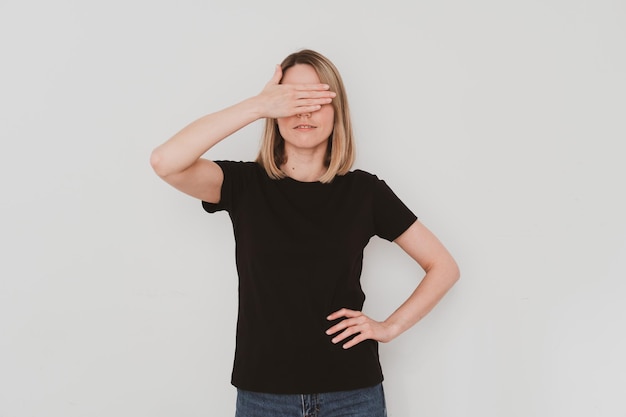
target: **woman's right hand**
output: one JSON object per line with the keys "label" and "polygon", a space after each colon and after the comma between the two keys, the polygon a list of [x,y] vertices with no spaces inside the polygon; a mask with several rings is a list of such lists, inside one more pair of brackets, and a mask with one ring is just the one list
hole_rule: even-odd
{"label": "woman's right hand", "polygon": [[328,90],[330,87],[326,84],[280,84],[283,74],[281,66],[277,65],[274,73],[272,77],[261,92],[256,98],[260,100],[262,111],[262,116],[268,118],[276,118],[287,117],[303,113],[313,112],[319,110],[323,104],[329,104],[336,95],[336,93]]}

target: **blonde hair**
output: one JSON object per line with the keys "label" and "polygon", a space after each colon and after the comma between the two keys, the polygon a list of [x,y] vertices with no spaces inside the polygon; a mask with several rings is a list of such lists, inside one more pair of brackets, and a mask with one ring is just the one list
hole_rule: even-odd
{"label": "blonde hair", "polygon": [[[317,52],[305,49],[291,54],[285,58],[281,64],[283,73],[288,69],[297,64],[306,64],[312,66],[316,71],[321,82],[330,86],[330,91],[337,93],[332,102],[334,113],[334,126],[328,143],[325,164],[329,169],[320,177],[319,182],[328,183],[332,181],[336,175],[345,175],[351,168],[355,158],[355,147],[347,97],[344,85],[338,70],[329,59]],[[280,170],[280,166],[286,162],[286,156],[284,150],[284,140],[281,136],[275,119],[268,118],[266,121],[260,149],[256,160],[266,171],[269,177],[276,179],[284,178],[285,174]]]}

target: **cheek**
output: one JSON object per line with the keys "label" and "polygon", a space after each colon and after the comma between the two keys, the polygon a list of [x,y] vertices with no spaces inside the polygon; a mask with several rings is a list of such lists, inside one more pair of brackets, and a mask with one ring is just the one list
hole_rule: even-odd
{"label": "cheek", "polygon": [[284,137],[285,121],[285,119],[276,119],[276,122],[280,135]]}
{"label": "cheek", "polygon": [[326,123],[334,124],[334,108],[330,105],[325,105],[318,111],[319,117],[322,120]]}

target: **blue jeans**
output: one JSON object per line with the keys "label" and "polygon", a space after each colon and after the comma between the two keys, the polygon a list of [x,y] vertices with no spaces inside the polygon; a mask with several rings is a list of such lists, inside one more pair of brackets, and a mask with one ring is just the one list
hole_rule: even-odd
{"label": "blue jeans", "polygon": [[303,395],[295,394],[271,394],[253,392],[237,389],[236,417],[386,417],[386,412],[384,394],[381,383],[376,386],[355,390]]}

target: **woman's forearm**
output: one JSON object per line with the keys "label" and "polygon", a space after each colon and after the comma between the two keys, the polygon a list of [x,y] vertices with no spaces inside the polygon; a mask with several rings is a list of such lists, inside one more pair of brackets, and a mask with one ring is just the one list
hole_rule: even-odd
{"label": "woman's forearm", "polygon": [[427,272],[418,286],[403,304],[390,315],[384,322],[390,332],[391,339],[395,338],[410,328],[418,322],[434,308],[459,278],[459,271],[455,262],[451,260],[450,262],[442,265]]}
{"label": "woman's forearm", "polygon": [[184,171],[194,163],[206,152],[222,140],[249,124],[262,117],[255,96],[234,105],[214,113],[202,117],[189,124],[167,141],[153,150],[151,157],[151,165],[159,176],[164,177]]}

